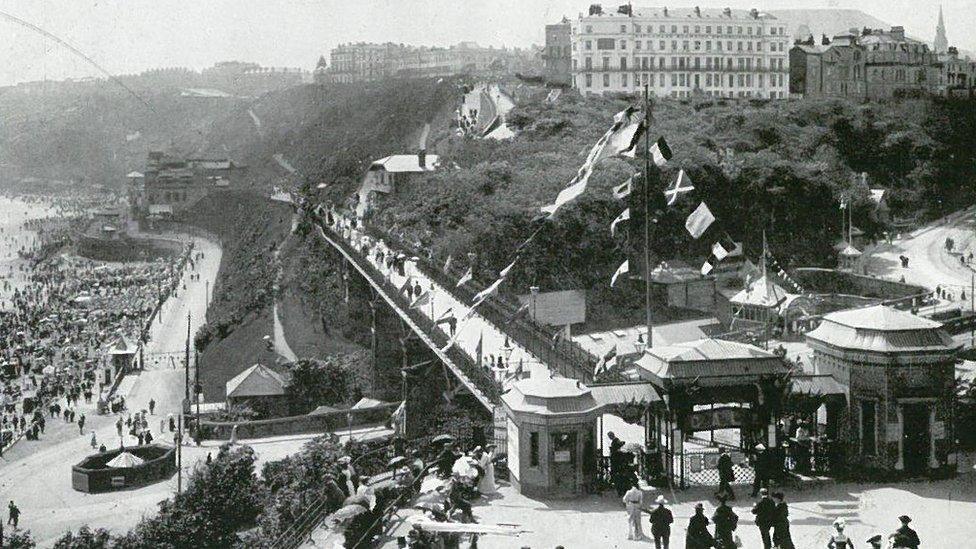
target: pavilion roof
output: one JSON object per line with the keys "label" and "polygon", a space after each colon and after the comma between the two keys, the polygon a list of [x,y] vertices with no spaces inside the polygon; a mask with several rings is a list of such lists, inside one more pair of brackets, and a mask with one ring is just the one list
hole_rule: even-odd
{"label": "pavilion roof", "polygon": [[702,339],[694,341],[661,347],[651,347],[636,363],[643,376],[647,375],[662,380],[755,376],[767,374],[785,374],[788,370],[781,358],[770,352],[748,344],[716,339]]}

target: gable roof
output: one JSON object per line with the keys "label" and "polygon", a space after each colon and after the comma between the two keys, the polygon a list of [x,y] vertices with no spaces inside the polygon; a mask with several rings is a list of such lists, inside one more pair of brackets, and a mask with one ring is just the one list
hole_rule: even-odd
{"label": "gable roof", "polygon": [[261,364],[255,364],[230,380],[226,384],[226,394],[228,398],[254,397],[261,396],[277,396],[285,394],[285,388],[288,383],[288,378],[285,374],[279,373]]}
{"label": "gable roof", "polygon": [[736,305],[752,305],[766,307],[773,307],[784,302],[792,295],[783,288],[774,282],[768,274],[751,282],[747,287],[736,294],[729,300]]}
{"label": "gable roof", "polygon": [[438,155],[426,155],[425,166],[421,167],[419,163],[419,158],[417,154],[399,154],[384,157],[373,162],[370,167],[370,171],[379,170],[383,170],[392,173],[420,173],[434,171],[439,161]]}
{"label": "gable roof", "polygon": [[652,380],[711,378],[755,376],[769,374],[782,374],[788,370],[781,358],[770,352],[748,344],[710,338],[661,347],[652,347],[636,362],[643,377],[648,373]]}

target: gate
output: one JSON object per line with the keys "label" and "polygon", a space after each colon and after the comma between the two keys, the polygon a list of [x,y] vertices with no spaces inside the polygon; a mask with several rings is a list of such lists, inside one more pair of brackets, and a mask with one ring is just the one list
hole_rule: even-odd
{"label": "gate", "polygon": [[[673,482],[678,486],[718,486],[720,481],[718,468],[719,448],[715,447],[697,447],[686,449],[682,454],[667,453],[672,465],[672,472]],[[752,484],[755,478],[755,473],[744,452],[736,448],[729,448],[729,454],[732,459],[734,478],[731,484]]]}

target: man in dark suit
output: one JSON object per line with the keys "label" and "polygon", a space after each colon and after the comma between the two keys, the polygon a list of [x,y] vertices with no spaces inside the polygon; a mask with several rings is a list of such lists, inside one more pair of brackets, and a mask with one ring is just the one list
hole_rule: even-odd
{"label": "man in dark suit", "polygon": [[667,501],[662,494],[656,498],[657,507],[650,513],[651,532],[655,543],[655,549],[669,549],[670,526],[673,522],[673,513],[666,507]]}
{"label": "man in dark suit", "polygon": [[735,500],[735,495],[730,483],[734,480],[733,462],[726,448],[722,447],[720,450],[720,456],[718,460],[717,467],[719,473],[720,481],[719,487],[715,497],[723,497],[729,500]]}
{"label": "man in dark suit", "polygon": [[760,443],[755,446],[755,454],[753,466],[754,470],[754,479],[751,497],[756,497],[761,488],[768,488],[769,478],[769,456],[764,445]]}
{"label": "man in dark suit", "polygon": [[774,502],[770,499],[768,489],[762,488],[759,493],[761,498],[753,507],[752,512],[755,516],[755,522],[760,531],[764,549],[772,549],[772,543],[770,531],[775,522],[776,514],[776,507]]}
{"label": "man in dark suit", "polygon": [[899,519],[902,525],[890,536],[893,549],[918,549],[920,545],[920,540],[916,532],[907,525],[911,522],[911,518],[903,514]]}

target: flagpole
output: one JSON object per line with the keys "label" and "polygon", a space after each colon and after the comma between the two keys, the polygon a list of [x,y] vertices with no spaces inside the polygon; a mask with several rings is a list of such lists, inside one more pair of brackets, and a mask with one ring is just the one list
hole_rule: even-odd
{"label": "flagpole", "polygon": [[645,83],[644,90],[645,130],[644,135],[644,157],[645,161],[644,174],[644,268],[646,327],[647,332],[646,339],[646,348],[649,349],[653,346],[652,333],[651,294],[650,242],[651,207],[650,172],[650,145],[649,141],[651,118],[651,108],[649,96],[649,85]]}

